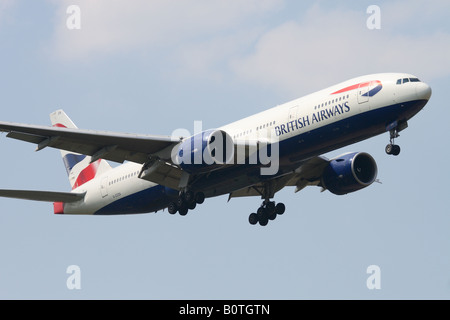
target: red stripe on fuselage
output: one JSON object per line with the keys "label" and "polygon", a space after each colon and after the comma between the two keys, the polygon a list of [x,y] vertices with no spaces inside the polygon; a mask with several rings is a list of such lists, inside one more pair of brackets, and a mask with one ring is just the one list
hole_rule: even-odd
{"label": "red stripe on fuselage", "polygon": [[330,94],[337,94],[349,91],[362,87],[366,87],[370,85],[370,84],[374,85],[378,85],[381,84],[381,81],[377,80],[373,81],[370,81],[357,84],[350,86],[347,87],[332,93]]}

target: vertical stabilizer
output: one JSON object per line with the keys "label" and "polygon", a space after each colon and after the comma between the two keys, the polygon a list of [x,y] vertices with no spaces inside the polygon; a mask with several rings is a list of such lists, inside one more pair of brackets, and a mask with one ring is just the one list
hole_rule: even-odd
{"label": "vertical stabilizer", "polygon": [[[91,157],[64,150],[60,150],[69,179],[72,189],[76,188],[91,180],[95,177],[111,169],[111,167],[107,161],[100,159],[91,163]],[[52,126],[56,127],[76,129],[77,127],[63,110],[58,110],[50,114]]]}

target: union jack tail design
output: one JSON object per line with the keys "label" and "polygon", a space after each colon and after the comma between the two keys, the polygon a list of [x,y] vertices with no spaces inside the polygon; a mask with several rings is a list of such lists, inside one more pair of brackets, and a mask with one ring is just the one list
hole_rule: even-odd
{"label": "union jack tail design", "polygon": [[[102,174],[107,171],[111,170],[112,168],[108,162],[102,159],[100,159],[91,163],[91,158],[92,157],[75,153],[69,151],[61,150],[61,153],[63,160],[69,179],[72,189],[73,190],[91,180],[98,175]],[[50,115],[51,122],[54,127],[58,127],[76,129],[77,127],[65,113],[63,110],[57,110]]]}

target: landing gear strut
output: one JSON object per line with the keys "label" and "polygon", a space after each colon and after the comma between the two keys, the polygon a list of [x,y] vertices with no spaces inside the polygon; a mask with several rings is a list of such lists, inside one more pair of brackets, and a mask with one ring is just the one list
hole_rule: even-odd
{"label": "landing gear strut", "polygon": [[249,216],[249,222],[251,225],[255,225],[258,223],[262,226],[266,226],[270,220],[276,219],[277,215],[282,215],[285,211],[285,206],[282,202],[277,204],[273,201],[269,200],[274,197],[276,191],[274,190],[276,189],[273,181],[266,181],[262,187],[253,187],[257,192],[261,194],[261,198],[265,200],[258,209],[256,213],[251,213]]}
{"label": "landing gear strut", "polygon": [[388,155],[392,155],[397,156],[399,155],[401,150],[399,145],[395,145],[394,143],[394,139],[398,137],[399,137],[399,135],[397,129],[398,128],[395,128],[390,130],[390,144],[387,145],[385,149],[385,150]]}
{"label": "landing gear strut", "polygon": [[205,201],[205,196],[203,192],[199,192],[195,193],[191,191],[187,191],[185,192],[181,192],[179,196],[176,200],[169,203],[168,208],[168,212],[171,214],[175,214],[178,212],[180,215],[185,216],[189,210],[193,210],[197,204],[201,204]]}
{"label": "landing gear strut", "polygon": [[275,202],[267,200],[263,202],[261,206],[258,208],[257,213],[251,213],[249,216],[249,223],[255,226],[258,222],[262,226],[266,226],[270,220],[274,220],[278,215],[282,215],[285,211],[285,205],[282,203],[275,204]]}

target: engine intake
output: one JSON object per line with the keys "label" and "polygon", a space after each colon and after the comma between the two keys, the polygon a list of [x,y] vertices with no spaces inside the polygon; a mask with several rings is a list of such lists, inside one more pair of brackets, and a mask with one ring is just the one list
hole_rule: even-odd
{"label": "engine intake", "polygon": [[322,179],[322,186],[334,194],[341,195],[357,191],[370,185],[374,182],[377,176],[377,166],[375,161],[372,156],[367,153],[362,152],[360,153],[350,153],[342,155],[330,161],[323,174]]}

